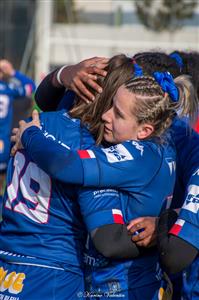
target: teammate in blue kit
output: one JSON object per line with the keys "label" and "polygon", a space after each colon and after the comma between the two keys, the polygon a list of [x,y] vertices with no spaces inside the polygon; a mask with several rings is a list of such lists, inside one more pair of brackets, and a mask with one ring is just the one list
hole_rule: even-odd
{"label": "teammate in blue kit", "polygon": [[[0,247],[0,268],[2,277],[0,294],[12,296],[17,295],[21,300],[50,299],[66,299],[77,300],[77,292],[84,291],[83,262],[82,255],[85,243],[86,233],[77,201],[77,190],[69,185],[59,183],[58,181],[52,179],[31,160],[24,150],[18,152],[9,162],[7,176],[7,186],[3,202],[3,220],[1,224]],[[78,149],[87,145],[91,146],[94,142],[91,136],[86,129],[82,128],[78,120],[72,120],[64,110],[60,112],[41,114],[42,129],[46,137],[54,140],[61,145],[64,149],[72,147]],[[20,273],[22,277],[20,285],[15,284],[16,278]],[[12,276],[8,285],[7,281]]]}
{"label": "teammate in blue kit", "polygon": [[[192,174],[195,173],[199,166],[199,136],[184,123],[176,119],[172,126],[172,134],[176,145],[178,161],[177,162],[177,178],[172,205],[173,208],[177,208],[182,207],[190,180],[192,180]],[[148,72],[151,73],[154,67],[161,71],[169,70],[174,76],[185,73],[190,75],[195,89],[199,96],[197,67],[199,64],[199,57],[198,53],[192,52],[188,53],[176,51],[169,56],[163,53],[140,53],[135,55],[135,57],[143,67],[146,66]],[[152,219],[147,217],[148,218],[140,218],[133,220],[128,228],[130,229],[132,234],[137,228],[138,226],[146,229],[138,235],[133,237],[133,241],[137,243],[140,246],[147,246],[152,242],[153,242],[156,235],[154,233],[157,222]],[[167,263],[170,263],[170,267],[166,270],[172,270],[173,274],[189,265],[193,258],[190,250],[180,251],[182,240],[180,243],[176,244],[175,248],[182,257],[177,259],[175,255],[173,260],[171,260],[171,255]],[[181,292],[180,285],[181,280],[178,274],[177,275],[178,280],[174,285],[174,299],[181,299],[180,292]],[[167,250],[160,252],[165,254],[165,262],[166,264]],[[195,111],[198,112],[198,100],[196,103]],[[171,246],[168,253],[172,255]],[[171,267],[171,262],[173,263],[173,267]]]}
{"label": "teammate in blue kit", "polygon": [[175,273],[184,270],[183,277],[183,288],[182,295],[184,300],[194,300],[199,298],[199,278],[198,276],[199,264],[199,205],[198,201],[199,187],[198,183],[199,171],[198,168],[193,174],[190,180],[187,191],[187,196],[178,216],[174,210],[167,210],[161,215],[158,224],[158,244],[161,262],[165,269],[170,273]]}
{"label": "teammate in blue kit", "polygon": [[[185,191],[192,173],[192,172],[198,168],[198,157],[199,149],[198,151],[199,140],[198,135],[191,131],[182,121],[176,120],[174,127],[173,136],[177,146],[178,158],[179,158],[177,172],[178,170],[180,190],[176,188],[174,194],[175,198],[174,207],[178,207],[182,206],[183,201],[185,198]],[[140,53],[135,56],[136,60],[145,68],[149,71],[156,69],[160,71],[170,71],[175,77],[181,74],[186,74],[191,75],[196,91],[198,91],[198,73],[196,72],[198,63],[198,53],[189,53],[174,51],[175,56],[170,57],[163,53],[150,52],[146,53]],[[39,105],[42,105],[44,110],[49,109],[49,105],[51,103],[51,109],[55,109],[57,104],[55,101],[57,99],[56,94],[52,102],[52,98],[48,97],[48,91],[47,87],[54,91],[59,91],[59,95],[64,95],[64,88],[59,85],[56,86],[52,80],[54,74],[51,74],[51,78],[47,77],[40,86],[36,94]],[[148,230],[146,226],[144,231],[133,239],[139,244],[137,245],[145,246],[151,242],[154,238],[153,230]],[[82,94],[89,101],[93,96],[90,91],[86,90],[85,86],[81,86],[80,95]],[[64,78],[64,71],[63,69],[62,81],[66,86],[72,88],[68,80],[67,75]],[[145,220],[139,218],[135,223],[141,227],[145,225]],[[88,64],[84,66],[84,75],[87,70],[89,74]],[[78,80],[81,80],[81,72],[83,72],[80,68],[78,76],[79,76]],[[43,98],[39,97],[40,93],[45,96]],[[43,99],[47,99],[51,102],[46,101],[43,101]],[[185,262],[188,257],[188,255],[186,255]],[[176,300],[179,295],[174,297]],[[134,230],[137,230],[136,225]],[[177,260],[180,262],[183,260]],[[95,64],[97,67],[97,62]]]}
{"label": "teammate in blue kit", "polygon": [[[94,173],[87,177],[83,184],[93,185],[97,185],[104,186],[104,179],[107,184],[113,185],[113,181],[117,178],[110,178],[110,171],[116,170],[127,177],[125,178],[120,178],[121,183],[117,184],[124,190],[128,191],[129,194],[123,194],[121,202],[123,206],[123,211],[117,208],[109,211],[110,217],[107,213],[107,218],[109,218],[109,222],[113,222],[114,218],[122,220],[122,211],[124,214],[125,222],[129,220],[136,215],[143,214],[144,207],[140,206],[141,199],[145,200],[146,194],[142,196],[143,190],[143,184],[147,184],[149,189],[152,188],[153,183],[157,187],[156,179],[155,175],[159,168],[159,164],[154,164],[151,159],[156,152],[152,141],[140,143],[137,142],[135,136],[135,141],[131,142],[126,142],[122,145],[117,145],[110,148],[101,149],[94,148],[88,151],[79,151],[79,154],[82,160],[86,167],[94,166],[93,172],[98,171],[97,168],[95,156],[98,155],[98,162],[103,169],[99,170],[102,171],[101,175],[103,176],[100,181],[96,181],[96,178],[92,178]],[[157,256],[153,257],[153,253],[148,257],[143,260],[138,260],[136,261],[138,265],[134,270],[132,267],[132,273],[130,277],[132,281],[132,286],[129,287],[129,291],[127,292],[128,287],[128,283],[124,281],[121,285],[117,282],[122,279],[116,277],[116,281],[110,282],[110,285],[115,287],[115,285],[119,284],[119,288],[126,292],[130,294],[129,297],[135,297],[132,299],[140,299],[141,294],[141,290],[146,294],[143,287],[147,284],[147,291],[149,299],[152,299],[152,295],[154,294],[154,288],[157,289],[157,279],[154,278],[154,268],[156,265],[157,260]],[[119,124],[121,119],[125,118],[125,109],[122,113],[118,107],[121,98],[125,96],[125,100],[129,94],[125,94],[125,88],[120,87],[114,98],[114,103],[112,108],[104,114],[103,119],[105,123],[105,130],[104,135],[105,139],[109,142],[116,143],[120,142],[124,139],[132,139],[132,135],[128,137],[128,130],[122,130],[121,132],[121,127],[117,125]],[[37,151],[34,143],[36,139],[44,144],[42,145],[50,145],[49,140],[43,139],[42,141],[43,136],[37,128],[28,129],[23,135],[23,139],[26,133],[32,133],[31,142],[29,138],[27,145],[28,147],[28,151],[30,151],[30,145],[32,142],[33,150],[33,158],[38,157],[36,153],[41,144],[38,144]],[[136,98],[139,97],[139,101],[136,106],[137,110],[137,118],[141,114],[141,120],[143,117],[143,112],[139,110],[140,101],[142,103],[143,98],[139,96],[140,85],[144,84],[145,77],[141,78],[138,77],[129,82],[129,87],[127,83],[127,88],[132,87],[133,92],[135,88]],[[147,151],[147,153],[151,153],[150,161],[148,159],[147,163],[151,165],[149,174],[147,174],[146,169],[140,168],[139,172],[135,172],[129,173],[129,170],[133,170],[134,164],[133,160],[135,159],[135,162],[139,162],[139,156],[141,159],[140,163],[145,163],[143,151]],[[92,286],[97,289],[101,286],[102,292],[109,293],[110,291],[113,293],[113,289],[107,290],[108,284],[103,276],[102,276],[100,280],[100,270],[95,272],[98,274],[93,273],[94,277],[94,284],[92,281]],[[62,151],[62,150],[58,145],[54,144],[51,149],[47,149],[53,153],[56,148],[61,150],[58,155],[59,157],[58,161],[59,166],[54,166],[49,170],[56,176],[60,176],[57,174],[58,168],[61,174],[63,169],[64,176],[65,171],[64,167],[62,163],[63,161],[62,157],[67,150]],[[129,262],[125,262],[125,263],[121,265],[117,263],[116,266],[106,270],[106,268],[101,271],[106,272],[111,278],[111,272],[121,273],[121,267],[124,272],[122,278],[131,268]],[[164,74],[165,78],[160,75],[162,74],[158,74],[163,82],[169,83],[169,87],[172,87],[172,92],[175,93],[171,95],[176,97],[175,91],[178,91],[174,87],[170,75]],[[152,101],[150,109],[147,110],[149,116],[151,112],[158,117],[160,112],[162,118],[165,115],[161,113],[161,105],[156,105],[160,111],[155,113],[156,108]],[[171,157],[163,162],[170,167],[168,170],[172,175],[173,171],[174,161],[172,161],[172,150],[170,153]],[[142,273],[141,278],[138,278],[137,272],[140,272],[140,268],[142,264],[148,262],[150,267],[146,269],[146,273]],[[146,202],[145,212],[148,210],[150,214],[158,214],[157,210],[155,212],[155,207],[152,207],[151,202],[148,201],[148,209]],[[154,92],[154,100],[156,93],[161,93],[155,90],[155,82],[153,79],[151,82],[151,86],[149,87],[150,93]],[[150,131],[150,136],[151,132],[151,128],[149,125],[141,134],[141,139],[145,137],[146,132]],[[162,104],[163,105],[165,98],[164,96],[165,94],[161,92],[162,96],[158,95],[156,100],[161,102],[161,98],[163,95]],[[149,177],[151,177],[153,170],[155,171],[153,179],[149,186]],[[136,122],[135,125],[131,119],[131,122],[126,124],[129,127],[135,126],[136,131]],[[134,287],[139,287],[140,287],[139,291],[137,295],[134,291]],[[124,258],[130,257],[130,252],[125,252]],[[128,202],[130,197],[134,197],[134,203]],[[109,119],[108,115],[112,115],[110,124],[108,120]],[[135,275],[137,279],[137,283],[134,282],[134,286],[133,285],[133,280],[135,280]],[[161,206],[160,202],[158,205],[159,208],[157,208],[160,212]],[[149,85],[150,80],[146,81],[146,86]],[[126,202],[129,206],[129,210],[126,209]],[[72,172],[70,180],[74,180]],[[169,195],[172,190],[170,185],[169,190]],[[151,276],[149,276],[147,270],[150,270]],[[145,176],[146,183],[143,183],[143,179]],[[148,196],[149,198],[150,192],[146,190]],[[151,289],[149,293],[149,284],[151,284]],[[146,113],[145,114],[144,120],[147,120]],[[157,123],[156,125],[156,130],[159,130]],[[105,224],[97,224],[97,227],[103,225]],[[169,125],[165,118],[165,124]],[[91,231],[96,228],[92,226],[92,230],[89,228]],[[112,124],[113,128],[111,130],[110,125]],[[151,198],[155,200],[155,195]],[[163,186],[160,190],[163,192]],[[123,168],[120,167],[122,162]],[[132,151],[132,155],[128,152]],[[107,173],[103,172],[107,169]],[[114,190],[110,192],[114,194]],[[109,255],[117,255],[112,253]],[[136,197],[136,194],[141,195]],[[100,230],[97,230],[97,234],[100,231]],[[160,135],[162,131],[158,132]],[[137,87],[138,90],[136,90],[136,83]],[[159,146],[163,147],[160,143]],[[127,168],[128,172],[124,169]],[[88,212],[88,214],[91,219],[91,214],[90,216]],[[145,93],[143,90],[143,96]],[[104,99],[110,99],[108,97]],[[124,116],[120,116],[123,114],[124,112]],[[118,288],[116,292],[119,292]],[[132,64],[132,61],[128,61],[131,63]],[[137,200],[137,206],[136,203],[136,198]],[[101,260],[104,261],[99,259],[99,264]],[[168,88],[168,93],[170,90]],[[147,109],[144,107],[145,111]],[[161,120],[159,120],[160,125]],[[99,193],[97,197],[99,198]],[[96,221],[98,219],[95,217]],[[159,196],[158,199],[158,203],[159,201]],[[123,139],[121,139],[122,135]]]}
{"label": "teammate in blue kit", "polygon": [[35,85],[33,81],[29,78],[20,72],[15,70],[10,62],[2,58],[0,61],[0,206],[2,206],[3,184],[4,186],[5,175],[9,158],[10,150],[10,137],[12,124],[13,114],[13,100],[20,98],[18,97],[30,96],[35,89]]}
{"label": "teammate in blue kit", "polygon": [[[3,221],[1,224],[1,249],[0,253],[1,261],[1,273],[2,277],[1,288],[2,295],[11,295],[16,294],[22,299],[61,299],[77,299],[78,293],[84,291],[84,280],[82,268],[82,258],[85,241],[85,233],[84,226],[80,212],[78,203],[74,201],[77,197],[77,191],[74,186],[62,184],[57,181],[52,179],[35,164],[31,160],[23,149],[12,158],[9,163],[7,177],[7,188],[4,196]],[[57,113],[42,114],[42,126],[45,136],[57,141],[65,150],[67,147],[78,148],[91,146],[95,142],[86,128],[82,127],[79,120],[70,118],[65,110]],[[8,285],[6,281],[11,277]],[[20,280],[16,279],[20,276]]]}

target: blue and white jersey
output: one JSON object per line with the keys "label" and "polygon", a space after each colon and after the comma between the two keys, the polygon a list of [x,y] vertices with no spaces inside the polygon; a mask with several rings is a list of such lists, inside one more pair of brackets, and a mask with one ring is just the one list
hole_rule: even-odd
{"label": "blue and white jersey", "polygon": [[177,208],[182,207],[185,199],[187,187],[190,179],[192,175],[199,167],[199,135],[194,130],[190,128],[188,124],[178,118],[175,118],[172,124],[171,130],[171,134],[176,147],[177,157],[177,178],[172,206],[172,207]]}
{"label": "blue and white jersey", "polygon": [[[77,192],[75,186],[63,184],[53,179],[36,165],[28,156],[25,150],[20,150],[15,156],[11,158],[8,165],[7,180],[7,187],[3,202],[3,220],[1,224],[0,245],[0,257],[5,260],[15,262],[19,261],[25,263],[48,265],[60,268],[69,268],[75,272],[82,264],[82,255],[85,243],[85,227],[80,212],[79,205],[77,201]],[[42,133],[45,138],[54,141],[64,149],[78,149],[85,145],[91,146],[94,142],[90,134],[85,127],[82,128],[79,120],[71,119],[65,111],[46,113],[41,114]],[[59,162],[59,153],[54,153],[54,154]],[[77,172],[77,170],[71,170],[71,172]]]}
{"label": "blue and white jersey", "polygon": [[0,171],[4,171],[6,169],[10,151],[10,134],[12,123],[13,105],[13,100],[17,99],[17,98],[26,96],[30,96],[35,89],[35,85],[33,81],[24,75],[17,71],[16,71],[14,75],[10,78],[9,82],[7,82],[0,80]]}
{"label": "blue and white jersey", "polygon": [[[163,154],[165,147],[159,146],[152,142],[148,141],[139,142],[135,141],[126,141],[122,143],[105,148],[94,146],[87,150],[80,150],[64,149],[56,143],[44,137],[38,127],[32,126],[25,130],[22,136],[22,143],[32,159],[44,170],[54,178],[66,183],[77,184],[87,187],[116,187],[123,190],[123,191],[134,192],[136,188],[139,190],[140,186],[139,182],[142,183],[144,177],[147,183],[156,173],[158,168],[161,168],[162,159],[158,161],[156,166],[153,162],[159,154],[160,159],[165,155]],[[171,174],[175,168],[175,160],[173,156],[173,145],[166,147],[168,152],[167,159],[167,163],[168,164]],[[139,166],[144,161],[147,155],[143,156],[143,150],[150,155],[147,163],[147,169]],[[59,153],[59,160],[53,153]],[[162,186],[167,185],[167,182],[162,182]],[[70,170],[78,170],[78,173],[74,172]]]}
{"label": "blue and white jersey", "polygon": [[[192,245],[199,250],[199,168],[193,174],[189,182],[187,191],[187,195],[181,210],[178,218],[176,222],[171,229],[170,233],[179,237],[186,241]],[[192,299],[196,300],[199,296],[199,257],[198,255],[191,265],[184,273],[183,284],[184,282],[184,296],[186,300]]]}
{"label": "blue and white jersey", "polygon": [[[152,142],[148,142],[132,141],[133,149],[129,155],[131,155],[131,181],[125,191],[118,191],[114,189],[94,189],[82,188],[79,192],[79,201],[83,217],[89,232],[104,225],[117,223],[120,224],[126,224],[131,220],[140,216],[157,216],[168,203],[172,197],[175,180],[175,150],[169,146],[158,145]],[[87,281],[91,280],[92,291],[99,292],[111,292],[110,287],[110,281],[117,283],[118,291],[132,289],[151,284],[159,280],[158,275],[159,271],[158,264],[158,256],[156,250],[150,251],[148,255],[132,260],[125,260],[121,261],[107,259],[98,253],[92,244],[91,240],[89,240],[86,247],[85,260],[86,265]],[[118,156],[113,155],[113,153],[106,149],[102,149],[105,153],[107,160],[107,164],[113,163],[118,163]],[[124,162],[120,161],[122,171]],[[123,148],[123,152],[128,152],[127,148]],[[153,168],[151,168],[151,160],[153,160]]]}

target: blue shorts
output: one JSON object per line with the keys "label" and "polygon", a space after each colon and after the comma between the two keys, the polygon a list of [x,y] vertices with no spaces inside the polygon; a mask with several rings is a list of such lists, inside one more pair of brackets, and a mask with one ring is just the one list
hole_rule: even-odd
{"label": "blue shorts", "polygon": [[84,282],[83,273],[81,277],[81,275],[75,273],[60,269],[56,268],[50,268],[27,265],[7,263],[0,260],[0,299],[25,300],[34,300],[38,299],[47,300],[77,300],[79,293],[84,291]]}

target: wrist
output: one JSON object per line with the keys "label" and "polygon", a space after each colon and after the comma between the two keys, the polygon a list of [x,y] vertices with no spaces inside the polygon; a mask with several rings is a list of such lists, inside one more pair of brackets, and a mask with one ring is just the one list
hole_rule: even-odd
{"label": "wrist", "polygon": [[64,86],[64,85],[61,79],[61,74],[63,70],[68,66],[66,65],[63,66],[58,70],[56,75],[56,79],[59,84],[59,85]]}

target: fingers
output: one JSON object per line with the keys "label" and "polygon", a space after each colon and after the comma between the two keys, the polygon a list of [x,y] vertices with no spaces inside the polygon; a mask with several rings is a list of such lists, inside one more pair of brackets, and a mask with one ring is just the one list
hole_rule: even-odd
{"label": "fingers", "polygon": [[94,58],[90,58],[83,61],[84,65],[85,66],[87,67],[101,63],[99,64],[107,64],[109,62],[109,58],[101,57],[92,57]]}
{"label": "fingers", "polygon": [[11,156],[14,156],[19,149],[18,146],[18,144],[16,144],[12,147],[11,152]]}
{"label": "fingers", "polygon": [[[94,65],[95,66],[90,66],[87,68],[87,72],[90,74],[95,74],[100,75],[104,77],[107,75],[107,72],[101,68],[98,67]],[[106,66],[105,64],[104,67]]]}
{"label": "fingers", "polygon": [[98,85],[95,81],[90,78],[87,80],[87,84],[93,89],[97,92],[100,93],[102,92],[102,87],[101,89],[100,85]]}
{"label": "fingers", "polygon": [[141,239],[140,240],[136,242],[136,245],[143,247],[151,247],[156,245],[156,236],[154,235],[152,236],[151,236]]}
{"label": "fingers", "polygon": [[12,134],[17,134],[19,130],[19,128],[13,128],[12,130]]}
{"label": "fingers", "polygon": [[23,120],[19,121],[19,126],[20,128],[25,126],[26,124],[27,123]]}
{"label": "fingers", "polygon": [[94,94],[91,93],[80,79],[76,79],[72,85],[71,83],[71,86],[74,92],[82,99],[86,102],[91,101],[93,101],[95,98]]}
{"label": "fingers", "polygon": [[134,219],[130,221],[127,227],[127,230],[131,230],[129,229],[133,228],[133,230],[136,230],[140,228],[143,228],[143,222],[145,219],[144,217],[140,217],[135,219]]}
{"label": "fingers", "polygon": [[21,143],[20,136],[20,129],[18,128],[14,128],[12,131],[11,141],[14,143],[15,143],[11,150],[11,155],[14,156],[17,151],[18,150],[23,148]]}
{"label": "fingers", "polygon": [[[106,77],[107,73],[104,69],[107,65],[109,59],[108,59],[104,57],[94,57],[83,61],[78,64],[69,67],[64,69],[62,73],[63,73],[62,80],[63,84],[74,91],[81,99],[87,103],[90,101],[94,101],[95,97],[95,93],[93,92],[101,93],[102,89],[100,85],[96,82],[97,80],[97,76],[101,76]],[[93,88],[92,92],[89,88]]]}
{"label": "fingers", "polygon": [[133,235],[132,238],[133,241],[136,242],[140,241],[146,238],[147,236],[145,231],[139,232],[137,230],[137,234]]}
{"label": "fingers", "polygon": [[32,111],[32,117],[33,121],[37,121],[40,122],[39,115],[38,111],[35,109]]}
{"label": "fingers", "polygon": [[91,98],[87,98],[89,97],[87,96],[88,97],[84,96],[84,94],[79,91],[76,87],[73,87],[73,90],[77,96],[80,96],[78,97],[82,99],[81,100],[88,104],[89,103],[94,100],[94,96],[91,96]]}

